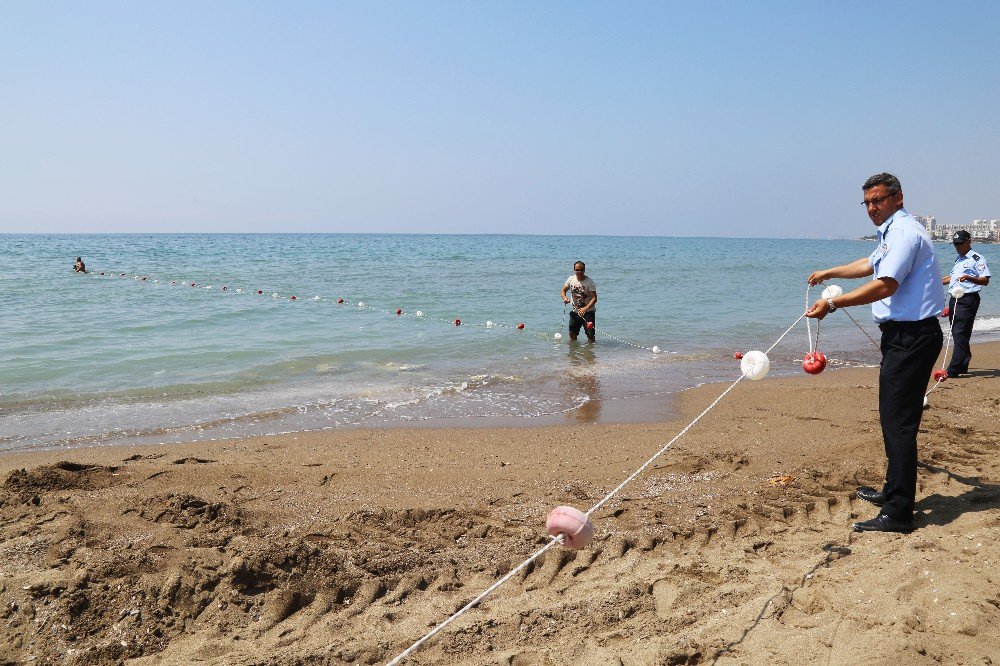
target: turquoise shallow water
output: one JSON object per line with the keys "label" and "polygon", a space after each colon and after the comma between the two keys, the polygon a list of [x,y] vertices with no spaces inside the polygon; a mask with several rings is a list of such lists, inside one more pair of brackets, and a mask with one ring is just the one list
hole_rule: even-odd
{"label": "turquoise shallow water", "polygon": [[[805,306],[805,277],[810,271],[866,255],[870,245],[862,241],[831,241],[567,236],[300,234],[193,235],[0,235],[0,446],[5,450],[128,442],[167,442],[336,427],[435,424],[521,423],[662,418],[670,394],[699,383],[738,376],[733,350],[766,349],[798,316]],[[576,259],[584,259],[599,289],[597,346],[570,344],[565,334],[566,312],[557,293]],[[878,361],[870,342],[843,316],[822,324],[820,348],[846,366]],[[796,374],[808,345],[804,321],[772,353],[773,374]],[[977,327],[977,340],[1000,328],[998,311],[986,297]],[[89,275],[74,274],[70,267],[78,254],[88,263]],[[867,307],[852,313],[874,335]],[[942,265],[948,262],[950,248],[942,247]]]}

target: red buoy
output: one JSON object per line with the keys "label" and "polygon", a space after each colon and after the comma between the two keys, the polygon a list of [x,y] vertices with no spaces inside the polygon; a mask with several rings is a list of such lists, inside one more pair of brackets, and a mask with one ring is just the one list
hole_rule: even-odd
{"label": "red buoy", "polygon": [[105,274],[104,272],[100,272],[100,276],[104,276]]}
{"label": "red buoy", "polygon": [[396,311],[396,315],[399,316],[402,314],[402,310],[399,308],[397,308]]}
{"label": "red buoy", "polygon": [[525,327],[526,326],[522,323],[520,323],[517,325],[517,329],[519,330],[523,330]]}
{"label": "red buoy", "polygon": [[297,300],[297,297],[295,295],[291,295],[290,298],[290,300]]}
{"label": "red buoy", "polygon": [[943,382],[948,378],[948,374],[946,370],[937,370],[932,373],[933,379],[937,382]]}
{"label": "red buoy", "polygon": [[260,295],[264,294],[263,293],[261,289],[257,290],[257,294]]}
{"label": "red buoy", "polygon": [[586,330],[593,330],[594,328],[594,324],[595,323],[587,321],[589,322],[586,322]]}
{"label": "red buoy", "polygon": [[948,306],[945,306],[942,311],[941,315],[939,315],[943,318],[947,318],[950,314],[950,310]]}
{"label": "red buoy", "polygon": [[743,353],[738,351],[733,354],[734,359],[741,360],[743,357]]}
{"label": "red buoy", "polygon": [[344,303],[344,299],[343,298],[339,298],[337,301],[338,304],[342,304]]}
{"label": "red buoy", "polygon": [[145,276],[141,279],[144,281],[148,280],[148,277]]}
{"label": "red buoy", "polygon": [[803,360],[802,365],[804,371],[809,374],[819,374],[825,369],[827,362],[825,355],[818,351],[814,351],[806,354]]}
{"label": "red buoy", "polygon": [[171,283],[172,285],[176,285],[176,281],[172,281]]}
{"label": "red buoy", "polygon": [[228,287],[226,286],[221,287],[222,291],[224,291],[228,290]]}
{"label": "red buoy", "polygon": [[196,283],[191,283],[191,286],[194,287],[196,286]]}
{"label": "red buoy", "polygon": [[457,318],[454,321],[455,326],[460,326],[461,324],[461,320]]}

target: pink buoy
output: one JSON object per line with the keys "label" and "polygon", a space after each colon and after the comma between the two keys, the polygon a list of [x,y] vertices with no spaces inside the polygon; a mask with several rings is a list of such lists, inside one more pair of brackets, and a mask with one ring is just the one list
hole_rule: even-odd
{"label": "pink buoy", "polygon": [[517,325],[517,329],[519,330],[523,330],[525,327],[526,326],[522,323],[520,323]]}
{"label": "pink buoy", "polygon": [[733,354],[734,358],[738,360],[742,360],[744,354],[738,351]]}
{"label": "pink buoy", "polygon": [[943,382],[948,378],[948,374],[946,370],[937,370],[932,373],[933,379],[937,382]]}
{"label": "pink buoy", "polygon": [[572,549],[580,549],[586,546],[591,542],[593,535],[593,524],[585,514],[574,507],[566,506],[558,506],[549,513],[546,520],[546,531],[551,536],[564,535],[564,545]]}
{"label": "pink buoy", "polygon": [[818,351],[806,353],[802,363],[803,370],[807,373],[815,375],[821,373],[825,368],[827,364],[827,360],[824,354]]}

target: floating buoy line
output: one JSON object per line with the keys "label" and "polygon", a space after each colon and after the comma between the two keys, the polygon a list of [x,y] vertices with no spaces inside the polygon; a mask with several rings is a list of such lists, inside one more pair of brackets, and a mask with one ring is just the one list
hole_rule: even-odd
{"label": "floating buoy line", "polygon": [[[294,293],[285,294],[263,289],[249,289],[227,285],[203,284],[193,280],[156,278],[150,275],[118,271],[91,271],[88,275],[104,278],[127,279],[136,282],[200,289],[233,295],[267,298],[273,301],[306,302],[325,302],[371,312],[377,312],[390,316],[415,318],[441,322],[457,327],[463,326],[490,329],[508,329],[520,333],[524,333],[543,340],[558,342],[563,338],[562,332],[546,333],[535,331],[528,331],[525,322],[513,323],[489,320],[481,323],[464,320],[460,317],[447,317],[426,313],[419,309],[411,311],[398,307],[391,309],[377,307],[360,300],[354,301],[340,297],[333,298],[328,296],[315,295],[310,297],[304,297]],[[593,333],[600,332],[602,336],[633,348],[645,350],[657,355],[663,352],[658,345],[649,346],[636,343],[611,334],[604,330],[595,328],[592,323],[588,323],[588,332]]]}

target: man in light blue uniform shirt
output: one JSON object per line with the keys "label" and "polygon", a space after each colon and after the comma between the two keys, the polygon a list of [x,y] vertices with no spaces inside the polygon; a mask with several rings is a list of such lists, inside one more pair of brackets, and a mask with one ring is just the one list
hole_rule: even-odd
{"label": "man in light blue uniform shirt", "polygon": [[806,313],[807,317],[820,319],[841,307],[871,304],[873,317],[882,331],[881,342],[882,359],[879,375],[879,413],[888,464],[885,482],[881,491],[868,487],[858,487],[857,497],[883,508],[875,518],[852,524],[854,531],[910,532],[914,527],[914,509],[917,480],[917,435],[923,410],[923,397],[932,368],[942,348],[943,336],[937,318],[944,308],[939,265],[931,239],[924,228],[903,207],[903,195],[898,178],[883,172],[869,178],[863,186],[863,203],[871,220],[877,227],[877,245],[871,255],[841,266],[813,272],[807,280],[814,285],[831,278],[858,278],[872,275],[873,279],[860,287],[834,298],[817,300]]}
{"label": "man in light blue uniform shirt", "polygon": [[957,299],[952,297],[950,301],[949,313],[954,344],[954,351],[947,372],[949,377],[955,377],[968,372],[969,364],[972,358],[970,340],[974,321],[980,305],[980,292],[984,286],[988,285],[991,274],[985,259],[979,254],[971,251],[971,234],[965,230],[960,230],[954,233],[952,241],[957,253],[956,262],[950,274],[942,279],[943,285],[959,285],[965,293]]}

